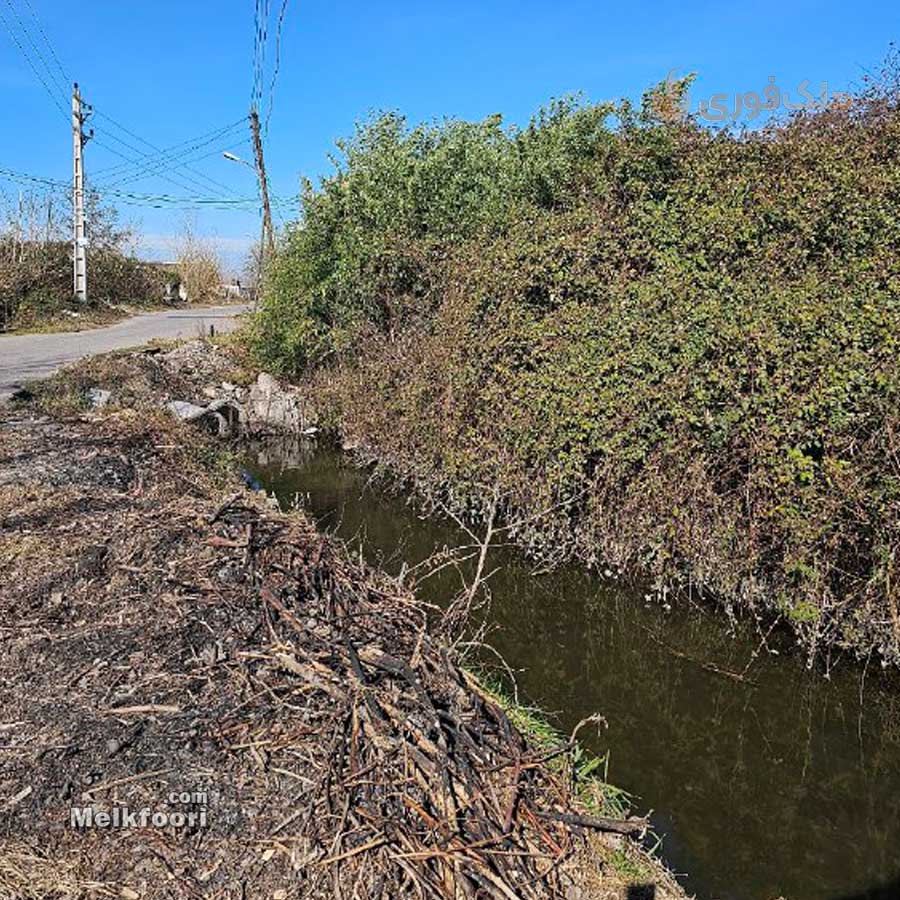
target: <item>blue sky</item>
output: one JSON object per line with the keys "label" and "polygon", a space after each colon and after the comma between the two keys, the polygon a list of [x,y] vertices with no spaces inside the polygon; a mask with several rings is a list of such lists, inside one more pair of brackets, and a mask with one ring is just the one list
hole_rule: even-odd
{"label": "blue sky", "polygon": [[[547,99],[579,90],[593,100],[638,96],[670,71],[699,73],[692,98],[763,90],[772,75],[783,90],[794,91],[803,79],[840,91],[859,84],[867,69],[876,70],[900,32],[900,15],[894,2],[798,2],[788,5],[683,3],[495,2],[350,2],[343,4],[288,0],[281,47],[282,60],[265,151],[274,195],[295,196],[300,175],[314,178],[330,170],[328,159],[335,138],[350,133],[354,122],[374,109],[398,109],[415,121],[445,116],[480,118],[499,111],[508,122],[522,123]],[[63,80],[30,16],[34,8],[67,76],[80,82],[86,98],[118,123],[158,147],[171,146],[235,122],[248,111],[254,38],[254,3],[249,0],[87,0],[79,8],[61,0],[0,0],[0,12],[33,57],[34,53],[18,22],[25,22],[58,78]],[[63,180],[70,178],[71,136],[67,124],[0,21],[0,81],[4,96],[0,168]],[[257,209],[156,210],[142,205],[121,207],[123,215],[143,235],[142,252],[159,258],[171,255],[170,241],[188,226],[197,234],[215,240],[233,267],[260,228]],[[235,198],[255,196],[253,172],[215,154],[195,165]],[[120,185],[119,189],[149,195],[202,193],[193,183],[181,188],[155,176]],[[99,140],[136,160],[141,157],[116,139],[153,152],[98,115],[94,122]],[[99,170],[124,162],[95,142],[86,148],[86,171],[96,184],[111,180]],[[233,151],[252,159],[245,129],[237,128],[193,155],[237,145]],[[279,0],[272,0],[265,113]],[[20,184],[0,180],[0,190],[16,195]]]}

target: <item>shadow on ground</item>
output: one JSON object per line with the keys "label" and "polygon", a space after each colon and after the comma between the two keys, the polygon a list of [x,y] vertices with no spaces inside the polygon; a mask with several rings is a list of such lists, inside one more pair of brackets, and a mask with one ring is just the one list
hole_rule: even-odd
{"label": "shadow on ground", "polygon": [[656,894],[656,887],[652,884],[633,884],[628,887],[627,896],[627,900],[655,900]]}
{"label": "shadow on ground", "polygon": [[835,900],[900,900],[900,876],[898,876],[890,882],[878,885],[858,893],[838,896]]}

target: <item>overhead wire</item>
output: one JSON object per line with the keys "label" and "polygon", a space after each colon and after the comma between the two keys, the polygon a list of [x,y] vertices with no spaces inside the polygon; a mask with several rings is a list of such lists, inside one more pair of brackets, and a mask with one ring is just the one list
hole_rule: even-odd
{"label": "overhead wire", "polygon": [[[203,136],[204,140],[198,138],[183,142],[177,151],[162,149],[119,123],[105,112],[96,109],[96,115],[149,148],[154,152],[148,152],[129,144],[106,130],[106,134],[141,155],[143,159],[137,160],[136,164],[141,167],[141,172],[151,172],[155,174],[169,166],[185,168],[214,188],[204,187],[204,191],[212,189],[229,193],[233,189],[203,172],[191,168],[189,164],[181,162],[179,166],[174,166],[175,162],[185,158],[199,148],[215,141],[234,131],[246,122],[246,116],[222,128]],[[123,171],[115,176],[119,180],[133,180],[145,176]],[[182,174],[181,177],[199,185],[194,178]]]}
{"label": "overhead wire", "polygon": [[[20,51],[34,74],[40,82],[56,107],[68,121],[72,114],[66,110],[58,95],[52,90],[32,59],[32,58],[19,39],[15,31],[9,23],[4,13],[0,9],[0,18],[7,32]],[[15,10],[10,0],[5,1],[15,15]]]}
{"label": "overhead wire", "polygon": [[267,49],[270,12],[270,0],[256,0],[255,7],[255,34],[253,64],[253,77],[251,91],[251,108],[258,110],[261,104],[264,89],[265,63]]}
{"label": "overhead wire", "polygon": [[[223,186],[225,193],[218,187],[212,187],[188,175],[181,172],[176,173],[170,170],[178,167],[171,166],[166,163],[158,167],[153,173],[164,179],[176,184],[180,187],[187,190],[198,190],[206,192],[212,192],[224,197],[230,192],[230,188]],[[142,152],[113,133],[103,132],[104,137],[115,141],[133,152],[139,153]],[[141,172],[137,177],[125,178],[112,182],[107,186],[114,186],[120,183],[139,180],[150,176]],[[101,143],[100,145],[126,159],[131,159],[105,144]],[[141,160],[132,160],[136,164],[140,164]]]}
{"label": "overhead wire", "polygon": [[[161,150],[158,154],[151,154],[151,158],[141,161],[152,164],[152,157],[166,158],[174,160],[180,157],[182,153],[190,152],[194,146],[201,146],[218,137],[225,137],[228,133],[244,123],[247,119],[246,116],[236,122],[177,143]],[[131,168],[129,163],[120,163],[98,169],[95,174],[106,174],[116,178],[123,172]]]}
{"label": "overhead wire", "polygon": [[28,8],[40,34],[56,66],[62,77],[62,83],[67,87],[73,83],[73,79],[68,75],[59,58],[52,43],[43,27],[40,17],[34,8],[30,0],[24,0],[25,4]]}
{"label": "overhead wire", "polygon": [[50,79],[56,89],[59,90],[62,96],[66,98],[68,87],[65,81],[59,82],[55,73],[47,61],[47,60],[16,8],[10,0],[5,0],[6,4],[15,20],[22,34],[30,45],[36,57],[42,64],[47,75]]}
{"label": "overhead wire", "polygon": [[[10,0],[4,1],[18,26],[18,31],[0,8],[0,19],[14,43],[60,113],[69,121],[71,114],[65,108],[66,92],[65,85],[66,73],[33,7],[28,0],[32,16],[63,80],[62,85],[57,75],[23,20]],[[159,148],[139,136],[104,112],[96,111],[113,126],[151,148],[154,153],[149,153],[123,139],[111,129],[104,129],[103,135],[143,158],[133,159],[110,146],[98,137],[94,137],[97,144],[125,161],[125,166],[144,166],[153,155],[161,152]],[[162,173],[159,177],[185,190],[198,189],[207,193],[211,191],[224,196],[231,192],[231,188],[194,169],[194,174],[203,179],[203,183],[182,172],[176,180]],[[47,77],[41,71],[37,62],[42,65]],[[192,152],[194,147],[189,145],[186,152]],[[23,41],[28,43],[31,49],[27,49]],[[158,175],[159,166],[153,173]],[[227,128],[220,132],[227,133]]]}
{"label": "overhead wire", "polygon": [[266,136],[268,136],[269,126],[274,104],[275,87],[280,70],[281,58],[281,43],[283,26],[288,0],[282,0],[278,18],[275,46],[275,60],[272,77],[269,88],[269,98],[267,111],[265,121],[265,130]]}
{"label": "overhead wire", "polygon": [[[270,12],[270,0],[255,0],[255,32],[254,51],[252,65],[253,75],[251,91],[251,108],[259,114],[262,103],[265,78],[265,65],[267,49]],[[275,36],[275,58],[269,88],[268,100],[264,122],[264,137],[268,137],[271,118],[274,106],[275,90],[281,66],[281,55],[282,35],[288,0],[281,0],[278,15]],[[271,202],[282,225],[286,225],[281,205],[276,202]]]}
{"label": "overhead wire", "polygon": [[[190,207],[216,207],[237,209],[255,207],[258,203],[258,197],[226,198],[183,196],[176,196],[165,194],[145,194],[113,189],[97,190],[92,188],[91,191],[102,196],[110,196],[139,203],[168,205],[166,204],[178,204]],[[12,181],[34,183],[52,187],[70,189],[71,186],[69,182],[16,171],[0,166],[0,176]],[[288,206],[295,202],[294,198],[273,198],[275,202]]]}
{"label": "overhead wire", "polygon": [[[208,137],[187,146],[180,146],[178,150],[168,153],[150,154],[138,161],[138,167],[127,166],[114,173],[108,173],[107,181],[110,186],[129,183],[159,174],[164,171],[182,168],[198,174],[199,170],[192,168],[193,163],[217,154],[221,149],[195,156],[197,151],[214,143],[227,143],[237,137],[236,130],[231,128],[221,130]],[[226,192],[231,194],[232,188],[203,173],[199,173],[205,181]],[[230,149],[224,146],[222,150]],[[246,138],[241,143],[250,139]]]}
{"label": "overhead wire", "polygon": [[[259,203],[259,197],[232,197],[228,186],[191,167],[195,163],[220,153],[220,148],[195,157],[196,151],[214,142],[226,140],[247,121],[246,116],[226,126],[163,149],[143,138],[104,112],[85,104],[86,108],[108,123],[101,131],[101,137],[92,134],[95,143],[124,161],[96,171],[93,176],[105,174],[114,179],[111,183],[89,186],[92,192],[126,204],[159,208],[248,210]],[[13,18],[8,18],[0,5],[0,22],[56,108],[70,122],[72,112],[67,110],[69,77],[30,0],[23,0],[30,12],[33,23],[52,61],[52,65],[11,1],[3,0]],[[263,96],[267,47],[269,35],[270,0],[256,0],[251,108],[258,111]],[[158,177],[190,193],[198,189],[218,196],[155,194],[142,194],[116,188],[148,177]],[[288,0],[282,0],[278,18],[274,69],[269,87],[269,100],[265,126],[268,133],[281,57],[281,34]],[[37,184],[69,191],[70,182],[41,177],[0,168],[0,177],[21,183]],[[272,197],[272,204],[283,221],[282,209],[296,209],[299,199]],[[108,145],[100,137],[114,141],[140,157],[135,159]],[[183,169],[206,181],[206,185],[181,171],[174,178],[163,169]],[[116,130],[149,148],[149,152],[124,140]],[[246,139],[227,148],[231,150],[248,144]]]}
{"label": "overhead wire", "polygon": [[[183,181],[178,177],[160,173],[156,177],[176,186],[183,190],[191,191],[203,186],[196,182],[192,185],[186,176]],[[102,147],[109,152],[133,164],[138,163],[137,161],[101,140],[95,135],[93,140],[98,146]],[[124,142],[116,136],[108,133],[103,136],[124,144]]]}
{"label": "overhead wire", "polygon": [[251,67],[252,71],[252,75],[250,97],[250,104],[251,108],[255,108],[256,104],[256,92],[258,80],[259,67],[260,39],[261,28],[260,24],[261,12],[261,0],[255,0],[254,13],[254,43]]}
{"label": "overhead wire", "polygon": [[230,152],[244,147],[250,144],[250,138],[245,138],[239,142],[220,147],[182,161],[165,161],[125,177],[120,177],[106,183],[106,187],[117,187],[152,177],[164,169],[169,170],[185,167],[212,157],[218,157],[224,152]]}

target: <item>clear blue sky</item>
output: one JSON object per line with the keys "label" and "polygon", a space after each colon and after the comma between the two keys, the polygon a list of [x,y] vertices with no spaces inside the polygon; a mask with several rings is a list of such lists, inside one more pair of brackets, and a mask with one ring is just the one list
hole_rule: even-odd
{"label": "clear blue sky", "polygon": [[[453,2],[344,2],[288,0],[282,43],[282,61],[266,148],[273,194],[295,195],[300,174],[314,178],[330,170],[327,156],[336,137],[350,133],[354,122],[374,109],[397,108],[415,121],[446,115],[477,119],[499,111],[508,122],[523,123],[543,101],[580,90],[593,100],[634,97],[671,71],[699,73],[693,96],[763,90],[771,74],[785,90],[794,90],[804,78],[841,90],[859,83],[866,69],[876,69],[900,33],[900,13],[895,2],[796,2],[788,5],[632,2],[609,3],[457,0]],[[127,128],[163,148],[234,122],[248,111],[254,38],[253,0],[88,0],[80,6],[61,0],[0,0],[0,14],[19,32],[17,17],[33,26],[29,2],[38,15],[66,73],[80,82],[86,98]],[[68,126],[0,22],[0,81],[4,96],[0,167],[57,179],[70,178],[71,138]],[[196,233],[216,239],[233,264],[259,230],[257,211],[205,210],[195,213],[125,206],[122,213],[145,235],[144,248],[149,255],[167,256],[166,240],[183,229],[187,215]],[[196,164],[238,198],[255,195],[252,171],[214,156]],[[146,194],[186,195],[188,191],[154,177],[126,184],[121,189]],[[87,145],[86,173],[123,162],[101,146]],[[136,142],[98,117],[95,123],[100,140],[132,157],[138,156],[113,138]],[[274,29],[281,0],[272,0],[267,85],[274,54]],[[0,180],[0,188],[15,195],[20,185]],[[31,29],[38,46],[50,57],[38,31]],[[215,142],[194,155],[222,148]],[[241,130],[225,146],[244,140]],[[235,151],[252,159],[249,146]]]}

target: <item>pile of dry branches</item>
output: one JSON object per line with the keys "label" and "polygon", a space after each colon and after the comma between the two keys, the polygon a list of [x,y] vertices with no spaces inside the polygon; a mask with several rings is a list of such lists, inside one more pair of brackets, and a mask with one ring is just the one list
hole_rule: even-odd
{"label": "pile of dry branches", "polygon": [[[6,478],[0,478],[0,575],[5,585],[0,632],[6,651],[0,659],[0,897],[172,897],[519,898],[587,895],[578,886],[599,876],[599,862],[585,864],[587,837],[600,830],[632,834],[646,823],[589,817],[573,798],[567,746],[538,748],[519,733],[500,706],[465,672],[429,625],[436,613],[388,577],[358,564],[298,515],[280,515],[250,491],[233,492],[195,461],[209,449],[177,427],[121,415],[98,422],[19,423],[0,432]],[[86,832],[68,828],[68,808],[81,802],[105,809],[165,805],[171,792],[210,785],[216,794],[206,829],[130,829]]]}
{"label": "pile of dry branches", "polygon": [[316,777],[301,801],[305,832],[327,856],[317,862],[330,868],[326,878],[350,891],[360,877],[372,879],[390,896],[463,897],[543,897],[561,894],[560,866],[580,844],[572,828],[595,828],[627,834],[639,832],[646,823],[591,817],[576,811],[564,767],[553,773],[548,756],[561,757],[565,747],[549,754],[532,751],[498,704],[488,698],[427,633],[427,611],[415,599],[362,581],[321,541],[300,554],[293,543],[286,560],[275,562],[267,550],[260,557],[265,576],[259,594],[272,613],[273,658],[287,676],[269,687],[289,692],[298,681],[315,711],[314,724],[322,737]]}

